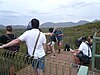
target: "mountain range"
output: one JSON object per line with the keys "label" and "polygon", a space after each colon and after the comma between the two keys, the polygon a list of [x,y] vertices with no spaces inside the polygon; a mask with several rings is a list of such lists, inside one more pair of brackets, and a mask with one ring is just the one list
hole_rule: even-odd
{"label": "mountain range", "polygon": [[49,22],[44,23],[40,26],[41,28],[52,27],[56,26],[59,27],[70,27],[80,25],[82,25],[90,22],[85,20],[80,20],[80,21],[76,23],[72,22],[61,22],[57,23]]}
{"label": "mountain range", "polygon": [[[59,27],[69,27],[81,25],[88,23],[90,23],[90,21],[82,20],[78,21],[77,23],[73,22],[62,22],[56,23],[50,22],[46,22],[40,25],[40,28],[48,28],[56,26]],[[26,26],[24,25],[13,25],[11,26],[15,29],[26,29],[27,24]],[[6,27],[4,25],[0,25],[0,29],[4,29]],[[98,19],[95,20],[91,22],[96,22],[100,21],[100,20],[96,20]]]}
{"label": "mountain range", "polygon": [[39,27],[44,28],[57,26],[58,27],[63,27],[63,28],[65,27],[69,27],[81,25],[88,23],[91,23],[92,22],[92,23],[100,21],[100,20],[96,19],[92,21],[90,22],[91,21],[81,20],[76,23],[74,22],[61,22],[57,23],[49,22],[44,23]]}

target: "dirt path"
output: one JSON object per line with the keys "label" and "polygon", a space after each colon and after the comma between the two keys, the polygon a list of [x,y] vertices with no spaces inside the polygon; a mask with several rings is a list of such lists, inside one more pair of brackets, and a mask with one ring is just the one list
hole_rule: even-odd
{"label": "dirt path", "polygon": [[[70,70],[70,65],[71,63],[75,63],[74,60],[72,53],[65,51],[62,50],[60,54],[57,53],[57,52],[50,54],[46,56],[46,63],[47,61],[46,66],[44,73],[44,75],[69,75],[70,73],[68,72],[72,70]],[[17,71],[17,75],[32,75],[33,73],[31,65],[23,69],[18,72]],[[53,56],[54,55],[56,56]]]}
{"label": "dirt path", "polygon": [[[42,75],[76,75],[78,68],[78,67],[79,66],[75,65],[71,67],[71,64],[75,64],[74,57],[72,53],[68,51],[63,51],[63,49],[59,55],[57,52],[57,50],[55,53],[49,54],[46,56],[46,60],[44,74]],[[17,71],[17,75],[35,75],[33,74],[33,70],[30,64],[29,66],[23,69],[18,72]],[[100,75],[100,73],[96,73],[93,75]],[[92,73],[88,74],[91,75],[92,75]]]}

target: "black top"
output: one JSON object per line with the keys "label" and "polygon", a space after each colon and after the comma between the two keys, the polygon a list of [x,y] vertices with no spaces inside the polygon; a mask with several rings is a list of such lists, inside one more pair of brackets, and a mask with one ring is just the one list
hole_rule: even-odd
{"label": "black top", "polygon": [[[0,43],[1,43],[5,44],[9,42],[9,38],[5,35],[1,35],[3,36],[0,36]],[[14,34],[7,34],[12,40],[16,38]]]}
{"label": "black top", "polygon": [[50,41],[52,41],[56,42],[56,37],[54,33],[51,37],[50,35]]}
{"label": "black top", "polygon": [[[9,36],[12,40],[16,38],[15,34],[5,34],[5,35],[0,36],[0,43],[5,44],[11,41],[11,40],[9,40],[9,38],[7,36]],[[9,49],[8,47],[4,49]],[[7,35],[7,36],[6,35]]]}

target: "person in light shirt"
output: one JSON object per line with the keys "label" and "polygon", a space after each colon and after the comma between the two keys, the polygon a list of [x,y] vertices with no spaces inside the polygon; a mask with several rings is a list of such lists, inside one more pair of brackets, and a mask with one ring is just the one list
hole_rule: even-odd
{"label": "person in light shirt", "polygon": [[74,55],[76,64],[83,64],[81,59],[78,58],[77,55],[80,51],[84,52],[82,53],[87,56],[91,59],[92,56],[91,49],[88,44],[86,40],[86,37],[82,37],[82,42],[77,50],[71,50],[71,51]]}
{"label": "person in light shirt", "polygon": [[52,51],[54,53],[55,52],[55,48],[56,38],[55,34],[53,32],[54,29],[53,28],[49,28],[49,32],[44,34],[48,36],[49,36],[49,42],[47,44],[47,48],[49,52],[50,50],[52,54]]}

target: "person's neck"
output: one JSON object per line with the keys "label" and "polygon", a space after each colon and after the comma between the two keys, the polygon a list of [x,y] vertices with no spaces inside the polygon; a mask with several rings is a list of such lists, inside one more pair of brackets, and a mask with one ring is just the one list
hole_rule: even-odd
{"label": "person's neck", "polygon": [[39,29],[37,28],[32,28],[35,29]]}
{"label": "person's neck", "polygon": [[7,31],[6,34],[12,34],[12,32]]}

